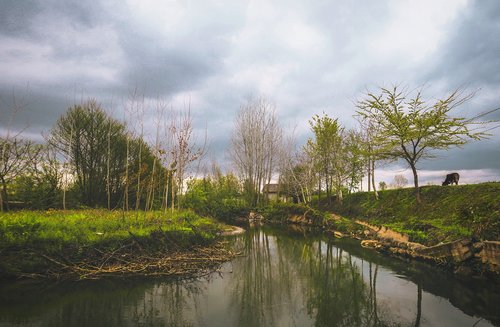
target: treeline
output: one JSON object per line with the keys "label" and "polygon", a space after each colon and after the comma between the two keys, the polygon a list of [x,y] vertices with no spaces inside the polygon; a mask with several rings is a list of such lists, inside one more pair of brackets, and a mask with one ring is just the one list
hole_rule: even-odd
{"label": "treeline", "polygon": [[[390,89],[380,89],[378,93],[367,93],[355,105],[353,116],[359,124],[356,128],[346,128],[339,120],[324,113],[308,120],[312,135],[303,146],[298,146],[293,133],[286,133],[276,114],[275,106],[265,98],[251,99],[241,106],[235,119],[229,150],[232,166],[225,174],[214,161],[211,169],[193,171],[193,166],[198,166],[206,153],[205,145],[196,145],[190,110],[176,111],[161,101],[147,101],[135,95],[131,96],[124,109],[126,121],[116,120],[94,100],[70,107],[45,136],[45,144],[36,144],[22,138],[22,134],[5,133],[1,138],[0,177],[1,188],[0,201],[2,211],[8,210],[14,205],[31,209],[94,207],[130,210],[161,210],[189,207],[210,215],[232,214],[242,206],[257,206],[269,201],[270,193],[282,200],[306,203],[325,200],[342,202],[343,194],[360,190],[364,178],[376,198],[375,169],[378,165],[399,160],[405,161],[413,173],[416,199],[420,202],[417,165],[422,159],[434,157],[434,150],[444,150],[487,137],[488,122],[477,120],[485,114],[470,118],[452,116],[451,111],[474,96],[457,90],[440,99],[425,100],[419,90],[410,91],[396,86]],[[155,123],[144,125],[145,108],[156,111]]]}
{"label": "treeline", "polygon": [[356,102],[352,117],[359,123],[357,128],[347,129],[338,119],[325,114],[313,116],[309,123],[312,135],[303,147],[298,147],[292,135],[286,135],[276,117],[274,105],[263,99],[254,99],[242,106],[236,120],[231,142],[231,158],[242,182],[247,202],[256,205],[267,200],[266,194],[271,188],[262,186],[277,180],[277,193],[285,198],[293,198],[295,202],[309,203],[315,198],[320,202],[323,193],[329,203],[334,199],[341,204],[344,192],[353,192],[361,189],[362,181],[366,177],[368,189],[378,198],[375,180],[375,167],[397,161],[404,161],[413,173],[414,191],[417,203],[421,203],[417,165],[423,160],[435,157],[435,151],[459,147],[470,141],[488,137],[488,130],[495,129],[489,124],[498,122],[479,120],[497,109],[468,118],[452,116],[452,111],[472,98],[474,94],[458,89],[439,99],[424,99],[421,89],[410,90],[399,86],[389,88],[381,88],[375,93],[368,92]]}
{"label": "treeline", "polygon": [[0,203],[2,211],[7,211],[13,207],[33,209],[95,207],[131,210],[173,209],[181,206],[179,194],[183,193],[182,187],[191,164],[202,157],[204,153],[204,147],[197,147],[193,137],[192,120],[189,110],[178,112],[169,109],[161,100],[154,104],[156,115],[156,126],[155,137],[149,143],[145,141],[144,124],[144,100],[134,97],[129,102],[126,109],[128,124],[113,118],[96,100],[91,99],[80,105],[75,105],[59,118],[55,125],[45,137],[45,142],[41,144],[24,139],[22,133],[14,134],[9,132],[0,139],[1,154],[0,169],[0,180],[1,184]]}

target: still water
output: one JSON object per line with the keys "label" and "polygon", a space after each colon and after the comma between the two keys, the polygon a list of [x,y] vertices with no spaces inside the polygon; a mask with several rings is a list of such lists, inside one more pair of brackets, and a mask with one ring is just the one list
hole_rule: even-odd
{"label": "still water", "polygon": [[0,285],[0,326],[265,326],[500,326],[500,297],[498,281],[493,284],[480,280],[462,280],[453,275],[422,264],[382,256],[370,250],[361,248],[354,240],[339,240],[299,230],[285,231],[266,227],[251,229],[245,234],[229,239],[243,255],[220,267],[220,271],[201,279],[181,282],[154,280],[91,281],[67,283],[12,283]]}

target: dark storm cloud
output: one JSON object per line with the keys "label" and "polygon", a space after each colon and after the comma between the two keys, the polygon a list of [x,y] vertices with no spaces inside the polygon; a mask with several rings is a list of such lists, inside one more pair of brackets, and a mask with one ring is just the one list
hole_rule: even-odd
{"label": "dark storm cloud", "polygon": [[[124,102],[131,91],[136,88],[146,96],[172,97],[178,92],[191,91],[201,81],[221,69],[221,63],[228,48],[228,34],[244,22],[241,9],[234,5],[190,8],[179,27],[180,31],[175,30],[164,34],[158,26],[143,23],[144,19],[135,19],[136,13],[121,2],[35,1],[3,1],[0,13],[0,40],[8,46],[0,55],[11,76],[0,76],[0,97],[8,99],[14,90],[30,104],[28,108],[18,113],[14,125],[22,127],[30,120],[30,128],[38,131],[50,128],[58,117],[75,101],[88,97],[96,97],[103,102]],[[3,104],[0,108],[0,118],[7,117],[11,106]],[[169,14],[160,10],[156,14]],[[28,83],[28,92],[23,91]]]}
{"label": "dark storm cloud", "polygon": [[34,0],[3,0],[0,5],[0,34],[11,36],[31,38],[35,38],[43,36],[43,25],[49,25],[53,22],[59,20],[69,20],[74,24],[80,25],[88,27],[95,25],[102,17],[102,10],[99,1],[79,1],[71,0],[67,1],[47,0],[42,2]]}
{"label": "dark storm cloud", "polygon": [[[438,51],[439,55],[434,62],[429,65],[428,71],[419,78],[429,84],[442,82],[449,90],[459,87],[464,87],[470,90],[479,90],[473,99],[456,110],[460,115],[467,117],[473,117],[481,113],[500,107],[500,55],[500,26],[498,17],[500,17],[500,2],[495,0],[488,0],[482,1],[476,0],[469,3],[456,19],[456,25],[450,30],[450,35]],[[500,171],[500,151],[494,149],[500,149],[500,136],[497,129],[489,131],[492,135],[486,140],[472,142],[462,148],[455,148],[445,152],[440,152],[437,160],[429,160],[422,163],[422,169],[467,169],[488,168]],[[500,110],[480,118],[484,120],[500,120]],[[489,126],[494,127],[500,123],[494,123]]]}
{"label": "dark storm cloud", "polygon": [[450,33],[450,38],[444,44],[438,62],[431,66],[431,71],[426,77],[432,79],[444,78],[452,85],[467,83],[474,86],[495,85],[500,85],[500,26],[499,22],[500,12],[500,2],[496,0],[475,0],[464,10],[457,19],[457,25]]}

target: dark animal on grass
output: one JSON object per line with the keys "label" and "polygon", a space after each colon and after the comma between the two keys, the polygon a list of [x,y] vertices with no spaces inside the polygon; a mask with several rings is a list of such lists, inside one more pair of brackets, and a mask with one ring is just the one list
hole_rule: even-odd
{"label": "dark animal on grass", "polygon": [[460,177],[458,173],[450,173],[452,174],[447,174],[445,181],[442,184],[443,186],[448,185],[455,183],[457,186]]}

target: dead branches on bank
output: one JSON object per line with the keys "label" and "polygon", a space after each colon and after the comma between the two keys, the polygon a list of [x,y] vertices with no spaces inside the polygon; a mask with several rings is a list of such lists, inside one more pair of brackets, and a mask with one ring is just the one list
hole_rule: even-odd
{"label": "dead branches on bank", "polygon": [[36,254],[48,263],[44,271],[33,273],[20,273],[18,277],[38,279],[42,278],[59,279],[74,279],[78,280],[89,279],[96,279],[112,277],[156,276],[182,278],[191,278],[203,276],[218,268],[222,264],[238,255],[227,248],[227,244],[219,242],[209,246],[198,245],[185,249],[179,248],[174,250],[158,249],[152,249],[134,241],[112,250],[106,250],[95,248],[87,248],[85,258],[74,262],[66,258],[63,254],[49,255],[40,253]]}

